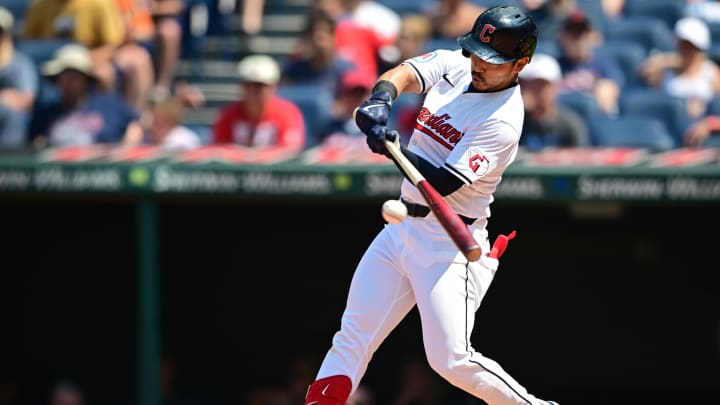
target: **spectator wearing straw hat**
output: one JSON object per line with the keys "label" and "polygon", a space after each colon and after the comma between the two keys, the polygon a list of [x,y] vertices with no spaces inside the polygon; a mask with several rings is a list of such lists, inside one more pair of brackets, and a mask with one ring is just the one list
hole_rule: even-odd
{"label": "spectator wearing straw hat", "polygon": [[53,146],[63,146],[86,145],[97,143],[119,143],[136,144],[142,141],[142,128],[138,120],[138,114],[118,93],[101,91],[96,88],[98,79],[93,70],[90,52],[85,46],[78,44],[68,44],[56,51],[54,58],[42,65],[42,73],[56,84],[60,95],[59,101],[44,108],[36,113],[36,123],[32,136],[37,145],[42,146],[46,142]]}

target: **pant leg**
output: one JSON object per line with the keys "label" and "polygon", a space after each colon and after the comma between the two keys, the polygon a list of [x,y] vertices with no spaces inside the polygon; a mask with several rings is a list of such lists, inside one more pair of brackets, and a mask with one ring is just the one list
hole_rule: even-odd
{"label": "pant leg", "polygon": [[[422,324],[424,345],[430,366],[452,384],[492,405],[536,405],[545,403],[530,394],[494,361],[475,351],[470,342],[476,312],[493,278],[498,262],[494,259],[483,257],[480,261],[468,263],[443,233],[432,224],[425,224],[424,234],[428,235],[426,245],[431,247],[431,254],[418,256],[418,260],[408,266],[408,275],[415,295]],[[484,230],[475,230],[475,236],[482,244],[484,253],[490,248]]]}
{"label": "pant leg", "polygon": [[366,371],[372,355],[389,334],[408,313],[415,303],[414,296],[409,283],[403,272],[400,257],[403,247],[397,234],[401,224],[386,226],[373,241],[359,263],[352,280],[345,309],[341,321],[341,329],[334,335],[332,346],[324,359],[316,379],[337,375],[344,375],[352,379],[353,393]]}

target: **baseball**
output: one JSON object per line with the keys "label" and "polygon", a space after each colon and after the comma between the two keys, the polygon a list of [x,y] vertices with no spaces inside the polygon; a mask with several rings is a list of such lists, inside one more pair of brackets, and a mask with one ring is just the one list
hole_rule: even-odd
{"label": "baseball", "polygon": [[389,223],[393,224],[397,224],[403,221],[406,217],[408,213],[407,208],[401,201],[397,200],[388,200],[383,203],[382,208],[382,215],[385,220]]}

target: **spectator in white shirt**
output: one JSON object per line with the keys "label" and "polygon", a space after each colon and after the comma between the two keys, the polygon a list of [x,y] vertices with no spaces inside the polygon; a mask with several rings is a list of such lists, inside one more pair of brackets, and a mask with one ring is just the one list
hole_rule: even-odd
{"label": "spectator in white shirt", "polygon": [[184,108],[181,102],[175,99],[168,99],[154,105],[152,111],[152,120],[148,129],[149,139],[150,143],[160,146],[170,151],[181,151],[193,149],[201,146],[202,142],[198,134],[185,126],[182,125]]}

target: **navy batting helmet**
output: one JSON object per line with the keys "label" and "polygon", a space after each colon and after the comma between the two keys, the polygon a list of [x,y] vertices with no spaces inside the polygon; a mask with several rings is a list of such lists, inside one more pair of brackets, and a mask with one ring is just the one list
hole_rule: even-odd
{"label": "navy batting helmet", "polygon": [[492,64],[501,64],[513,61],[525,56],[532,57],[537,43],[538,30],[531,17],[524,11],[518,7],[506,6],[496,6],[488,9],[478,16],[471,31],[457,38],[458,44],[462,47],[464,55],[467,56],[471,53]]}

